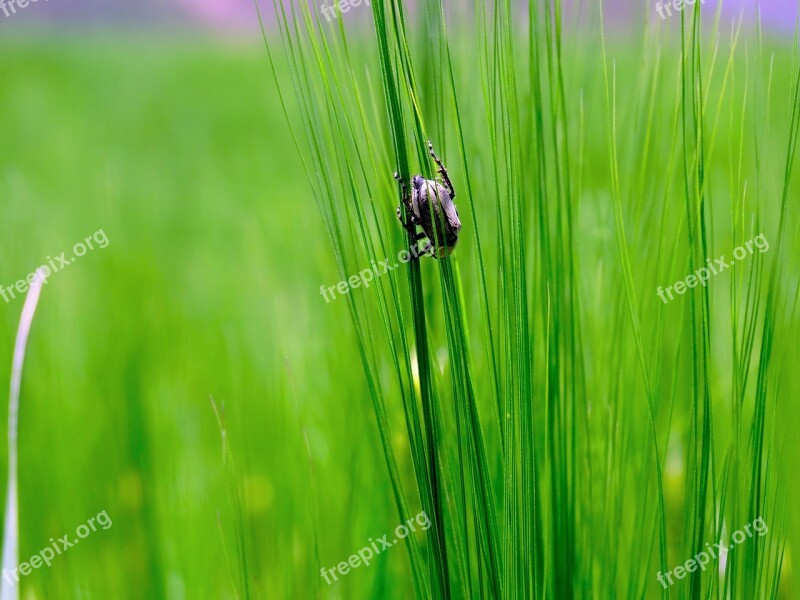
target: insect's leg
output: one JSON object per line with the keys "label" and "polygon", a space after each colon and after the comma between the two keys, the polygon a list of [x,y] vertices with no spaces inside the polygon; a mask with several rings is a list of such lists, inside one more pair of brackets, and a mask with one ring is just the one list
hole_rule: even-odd
{"label": "insect's leg", "polygon": [[416,227],[413,216],[413,212],[411,206],[411,198],[405,181],[400,176],[398,172],[394,172],[394,177],[400,185],[401,191],[401,203],[405,206],[408,217],[408,220],[404,221],[402,215],[402,207],[398,205],[397,214],[398,219],[406,230],[414,237],[416,234]]}
{"label": "insect's leg", "polygon": [[456,193],[447,171],[442,162],[434,152],[432,142],[428,140],[428,145],[429,153],[435,162],[438,168],[438,172],[442,177],[451,199],[455,198]]}
{"label": "insect's leg", "polygon": [[410,207],[411,197],[412,196],[408,193],[408,189],[405,180],[402,179],[398,172],[394,172],[394,176],[395,180],[399,183],[401,190],[401,196],[402,200],[406,207]]}
{"label": "insect's leg", "polygon": [[[414,258],[418,258],[423,255],[428,254],[432,255],[431,248],[432,246],[429,240],[427,240],[427,235],[423,230],[413,235],[412,245],[408,248]],[[426,240],[424,247],[420,249],[418,242],[422,240]]]}
{"label": "insect's leg", "polygon": [[430,256],[435,259],[437,258],[434,249],[434,244],[429,240],[427,240],[420,253],[422,254],[426,254]]}

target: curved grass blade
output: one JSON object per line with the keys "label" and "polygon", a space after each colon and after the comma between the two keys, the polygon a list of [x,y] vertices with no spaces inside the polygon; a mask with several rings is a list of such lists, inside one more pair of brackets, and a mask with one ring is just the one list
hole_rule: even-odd
{"label": "curved grass blade", "polygon": [[[32,323],[45,277],[43,271],[38,270],[27,294],[22,313],[15,343],[10,389],[8,416],[8,479],[4,523],[2,565],[4,574],[17,570],[19,546],[18,517],[18,425],[19,403],[22,375],[26,346]],[[19,596],[19,586],[11,582],[9,577],[4,577],[0,596],[0,600],[17,600]]]}

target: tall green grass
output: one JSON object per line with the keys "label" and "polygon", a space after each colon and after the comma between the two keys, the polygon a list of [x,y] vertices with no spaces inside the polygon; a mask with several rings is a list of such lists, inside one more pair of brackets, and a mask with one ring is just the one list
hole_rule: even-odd
{"label": "tall green grass", "polygon": [[[290,123],[326,228],[342,281],[411,243],[393,215],[400,196],[391,173],[433,175],[425,140],[432,139],[453,176],[465,229],[451,258],[415,261],[344,298],[354,331],[400,522],[420,505],[435,524],[426,537],[407,544],[416,597],[780,597],[793,588],[784,566],[788,505],[781,458],[787,440],[779,416],[797,390],[783,363],[797,325],[797,240],[785,232],[797,215],[795,170],[800,70],[789,43],[694,8],[670,24],[638,23],[630,31],[604,25],[607,16],[594,4],[483,2],[455,8],[430,0],[412,8],[398,0],[374,1],[370,27],[356,9],[329,24],[301,2],[275,3],[280,36],[265,30],[265,42],[286,114],[300,110]],[[770,533],[730,552],[728,557],[664,590],[655,578],[761,515],[770,525]],[[771,248],[665,306],[655,292],[762,232]]]}

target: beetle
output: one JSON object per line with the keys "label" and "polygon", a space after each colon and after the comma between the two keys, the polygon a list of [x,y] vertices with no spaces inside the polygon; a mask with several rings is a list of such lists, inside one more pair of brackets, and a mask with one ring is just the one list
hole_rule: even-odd
{"label": "beetle", "polygon": [[[428,141],[429,154],[437,165],[441,180],[428,180],[416,174],[411,181],[411,194],[405,182],[396,171],[393,176],[401,186],[401,205],[397,209],[397,216],[403,226],[411,235],[414,242],[428,238],[421,252],[436,258],[444,258],[452,252],[458,240],[459,233],[462,227],[454,200],[456,193],[445,167],[434,151],[432,143]],[[402,209],[404,205],[407,219],[403,220]],[[422,228],[422,232],[417,232],[417,226]]]}

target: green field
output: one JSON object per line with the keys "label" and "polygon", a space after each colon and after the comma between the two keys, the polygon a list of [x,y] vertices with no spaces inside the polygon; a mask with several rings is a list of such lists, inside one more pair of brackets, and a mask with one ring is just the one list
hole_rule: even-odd
{"label": "green field", "polygon": [[[289,39],[277,29],[268,34],[275,72],[263,45],[196,36],[12,37],[0,42],[0,224],[0,285],[7,287],[102,228],[109,241],[53,275],[43,289],[28,348],[20,405],[19,558],[22,562],[103,510],[113,522],[21,580],[21,598],[656,598],[800,598],[796,572],[798,468],[798,264],[799,175],[786,166],[796,147],[798,63],[791,42],[744,29],[733,50],[724,24],[716,52],[709,30],[686,40],[687,56],[701,46],[697,72],[681,60],[678,38],[647,32],[607,32],[605,59],[598,25],[560,41],[535,28],[536,46],[503,10],[442,28],[433,4],[396,29],[390,12],[376,11],[376,31],[319,24],[313,47],[301,19]],[[413,261],[327,304],[320,292],[407,247],[394,213],[400,196],[391,172],[433,174],[423,148],[430,138],[452,175],[464,229],[452,259]],[[663,590],[656,577],[761,516],[769,528],[717,562]],[[770,245],[665,305],[656,293],[762,233]],[[431,524],[328,585],[321,574],[424,510]],[[18,295],[0,309],[0,388],[6,389],[23,301]],[[211,398],[222,413],[223,438]]]}

